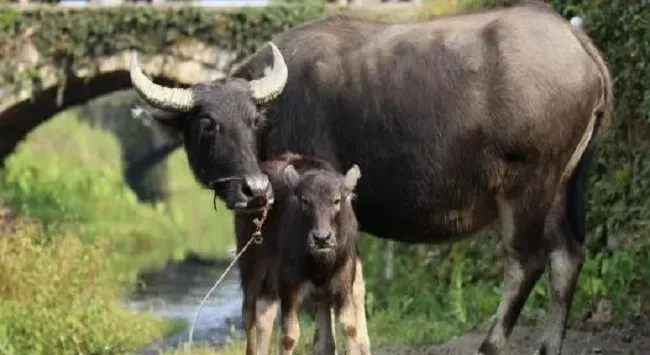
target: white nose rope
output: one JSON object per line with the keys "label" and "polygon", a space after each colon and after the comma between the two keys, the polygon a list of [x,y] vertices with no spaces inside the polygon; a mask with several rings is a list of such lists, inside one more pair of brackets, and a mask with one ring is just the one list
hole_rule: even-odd
{"label": "white nose rope", "polygon": [[230,270],[252,243],[261,244],[263,240],[261,230],[266,219],[269,207],[268,200],[266,205],[261,210],[262,214],[260,218],[254,218],[252,222],[255,226],[255,230],[251,237],[241,250],[234,258],[202,300],[191,324],[189,334],[188,345],[187,349],[189,354],[191,355],[191,349],[193,338],[193,334],[196,322],[206,301],[221,283]]}

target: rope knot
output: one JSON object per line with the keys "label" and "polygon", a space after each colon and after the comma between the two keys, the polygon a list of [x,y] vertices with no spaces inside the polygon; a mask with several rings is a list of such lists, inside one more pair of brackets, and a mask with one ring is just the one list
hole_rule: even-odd
{"label": "rope knot", "polygon": [[262,234],[261,231],[257,231],[252,234],[252,238],[254,243],[259,245],[260,244],[263,242]]}
{"label": "rope knot", "polygon": [[261,244],[263,240],[262,235],[262,231],[263,225],[267,217],[268,208],[268,204],[262,208],[261,212],[261,216],[258,218],[254,218],[252,221],[255,226],[255,230],[251,237],[254,240],[255,244]]}

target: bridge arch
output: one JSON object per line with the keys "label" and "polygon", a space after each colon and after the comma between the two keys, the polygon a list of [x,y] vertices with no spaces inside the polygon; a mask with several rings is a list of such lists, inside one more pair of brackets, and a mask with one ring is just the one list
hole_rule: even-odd
{"label": "bridge arch", "polygon": [[[68,71],[63,76],[53,64],[35,65],[36,69],[41,75],[39,82],[27,85],[0,88],[0,162],[4,160],[26,136],[30,131],[59,112],[113,92],[132,88],[128,71],[131,58],[131,51],[123,51],[110,56],[95,58],[86,66]],[[210,80],[224,76],[235,58],[235,54],[194,39],[189,39],[165,49],[162,53],[154,55],[138,54],[141,65],[146,74],[157,82],[169,85],[187,86],[201,81]],[[35,47],[29,43],[25,43],[21,49],[19,61],[23,63],[38,63],[40,56]]]}

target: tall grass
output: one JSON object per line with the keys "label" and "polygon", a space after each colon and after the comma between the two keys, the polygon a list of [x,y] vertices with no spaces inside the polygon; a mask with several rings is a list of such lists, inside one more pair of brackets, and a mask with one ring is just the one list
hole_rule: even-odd
{"label": "tall grass", "polygon": [[114,261],[105,240],[99,238],[89,243],[71,233],[52,233],[50,243],[42,243],[43,229],[38,225],[20,218],[14,225],[14,231],[4,234],[0,241],[0,334],[0,353],[9,355],[92,354],[122,354],[135,351],[144,343],[160,338],[165,324],[153,316],[128,310],[120,302],[127,279],[114,272],[112,266]]}

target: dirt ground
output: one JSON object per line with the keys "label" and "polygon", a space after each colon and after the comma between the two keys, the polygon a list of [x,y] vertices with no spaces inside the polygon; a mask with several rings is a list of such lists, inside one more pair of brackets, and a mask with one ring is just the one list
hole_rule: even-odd
{"label": "dirt ground", "polygon": [[[562,354],[572,355],[650,355],[650,315],[631,320],[624,325],[611,326],[598,331],[588,331],[568,330]],[[458,337],[438,346],[425,346],[416,348],[400,349],[383,349],[374,353],[377,355],[474,355],[484,337],[484,333],[472,333]],[[542,331],[540,327],[535,329],[518,325],[512,333],[510,355],[532,355],[537,349]]]}

